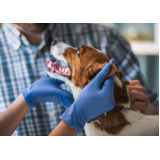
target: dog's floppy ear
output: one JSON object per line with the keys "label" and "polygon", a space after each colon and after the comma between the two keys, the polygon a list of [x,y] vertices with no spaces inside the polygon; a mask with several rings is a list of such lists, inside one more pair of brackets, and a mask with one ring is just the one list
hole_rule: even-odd
{"label": "dog's floppy ear", "polygon": [[118,75],[121,80],[123,76],[123,73],[119,70],[118,69],[117,75]]}
{"label": "dog's floppy ear", "polygon": [[[107,63],[101,63],[103,64],[95,63],[93,64],[87,68],[86,72],[85,70],[85,75],[89,83],[98,73]],[[109,73],[106,77],[106,79],[114,74],[115,74],[115,73],[117,70],[117,68],[114,64],[110,63],[111,67],[111,69]]]}

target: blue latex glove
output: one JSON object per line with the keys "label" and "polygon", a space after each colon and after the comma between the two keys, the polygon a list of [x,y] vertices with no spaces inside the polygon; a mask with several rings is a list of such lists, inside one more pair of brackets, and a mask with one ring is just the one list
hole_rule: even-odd
{"label": "blue latex glove", "polygon": [[67,91],[66,91],[59,87],[59,86],[65,82],[62,81],[57,79],[49,78],[43,78],[41,79],[36,81],[27,88],[22,91],[22,93],[29,107],[32,108],[34,107],[36,103],[41,102],[50,102],[59,103],[64,106],[67,107],[69,107],[74,101],[72,94]]}
{"label": "blue latex glove", "polygon": [[[108,64],[97,74],[97,75],[85,88],[81,90],[75,101],[60,117],[60,119],[71,126],[75,129],[80,132],[84,127],[85,123],[94,118],[95,118],[100,115],[113,109],[115,105],[114,94],[114,75],[113,75],[107,79],[104,83],[102,87],[101,86],[105,78],[109,72],[112,65]],[[113,59],[109,62],[111,63],[115,63]]]}

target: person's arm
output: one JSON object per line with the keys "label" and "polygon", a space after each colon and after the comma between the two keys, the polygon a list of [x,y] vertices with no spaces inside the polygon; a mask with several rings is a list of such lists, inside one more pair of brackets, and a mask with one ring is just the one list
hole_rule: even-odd
{"label": "person's arm", "polygon": [[7,136],[11,135],[18,126],[26,114],[29,110],[30,109],[25,100],[22,94],[20,94],[17,98],[4,112],[0,114],[0,136]]}
{"label": "person's arm", "polygon": [[[22,94],[20,94],[17,98],[4,112],[0,114],[0,136],[7,136],[11,135],[18,126],[26,114],[30,109],[30,108],[27,104]],[[50,136],[74,136],[79,132],[73,128],[69,125],[62,121],[61,121],[59,125],[50,133]]]}
{"label": "person's arm", "polygon": [[63,121],[61,121],[57,126],[49,135],[50,136],[76,136],[78,132],[78,131]]}
{"label": "person's arm", "polygon": [[159,110],[152,104],[150,102],[147,96],[146,89],[141,85],[140,81],[136,80],[134,80],[129,82],[129,85],[127,85],[127,89],[128,88],[130,92],[128,93],[130,94],[131,108],[133,110],[139,110],[140,112],[140,113],[148,115],[159,115]]}
{"label": "person's arm", "polygon": [[[108,63],[98,74],[79,94],[76,100],[70,107],[69,106],[72,102],[72,95],[65,91],[58,86],[64,82],[60,81],[57,81],[53,79],[47,78],[42,79],[37,81],[27,88],[23,90],[19,97],[2,113],[0,115],[0,135],[3,136],[11,135],[18,126],[31,107],[32,109],[37,102],[44,102],[48,101],[53,102],[57,102],[61,103],[69,107],[65,112],[60,117],[62,120],[58,126],[50,133],[50,136],[62,136],[75,135],[82,130],[86,122],[98,116],[103,113],[113,109],[115,104],[114,97],[114,76],[109,77],[104,83],[103,86],[101,86],[105,78],[109,72],[111,67]],[[115,61],[111,60],[111,63]],[[44,84],[44,88],[42,87]]]}
{"label": "person's arm", "polygon": [[30,109],[34,107],[36,103],[41,102],[52,102],[59,103],[66,107],[69,107],[73,102],[73,96],[68,92],[60,88],[60,85],[64,83],[64,82],[61,81],[56,79],[50,78],[44,78],[37,81],[32,84],[27,88],[22,91],[22,95],[21,93],[17,98],[4,112],[0,114],[0,136],[4,135],[5,136],[11,135],[18,126],[26,114],[29,110]]}

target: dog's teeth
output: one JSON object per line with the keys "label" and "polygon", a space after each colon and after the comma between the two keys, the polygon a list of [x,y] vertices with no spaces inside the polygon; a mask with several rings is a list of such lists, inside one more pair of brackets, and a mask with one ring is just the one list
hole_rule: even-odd
{"label": "dog's teeth", "polygon": [[69,68],[67,68],[66,67],[65,72],[68,72],[69,70]]}
{"label": "dog's teeth", "polygon": [[48,68],[51,68],[52,66],[52,62],[50,61],[48,65]]}
{"label": "dog's teeth", "polygon": [[61,68],[58,69],[61,70]]}
{"label": "dog's teeth", "polygon": [[62,71],[65,71],[64,67],[63,69],[62,67]]}

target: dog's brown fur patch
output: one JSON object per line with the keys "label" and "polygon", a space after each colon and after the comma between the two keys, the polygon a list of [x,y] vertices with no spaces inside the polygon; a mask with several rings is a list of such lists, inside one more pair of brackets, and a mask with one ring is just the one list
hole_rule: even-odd
{"label": "dog's brown fur patch", "polygon": [[[77,49],[73,48],[68,48],[65,53],[64,57],[68,62],[72,72],[72,76],[71,80],[74,85],[81,88],[81,89],[85,87],[98,73],[106,64],[107,61],[109,63],[110,59],[109,57],[101,52],[100,52],[93,48],[88,46],[84,46],[82,47],[81,47],[78,54],[75,53]],[[99,116],[99,120],[104,122],[103,123],[103,124],[94,123],[95,127],[101,130],[101,131],[105,131],[109,134],[117,135],[127,124],[129,124],[122,113],[120,111],[126,106],[120,106],[120,104],[125,104],[129,102],[129,98],[127,94],[127,92],[126,85],[130,82],[124,82],[122,81],[122,77],[123,73],[118,70],[114,64],[112,64],[110,75],[106,77],[106,79],[110,76],[114,74],[119,78],[122,83],[122,88],[120,88],[115,82],[114,85],[114,92],[115,104],[116,104],[112,111],[108,112],[106,117],[103,115]]]}
{"label": "dog's brown fur patch", "polygon": [[122,106],[118,107],[120,106],[115,106],[113,110],[109,111],[106,116],[104,115],[99,116],[99,121],[103,123],[101,124],[94,122],[92,122],[96,128],[102,130],[100,131],[105,131],[109,134],[115,135],[119,133],[127,124],[130,124],[126,119],[124,115],[120,112],[123,108]]}

